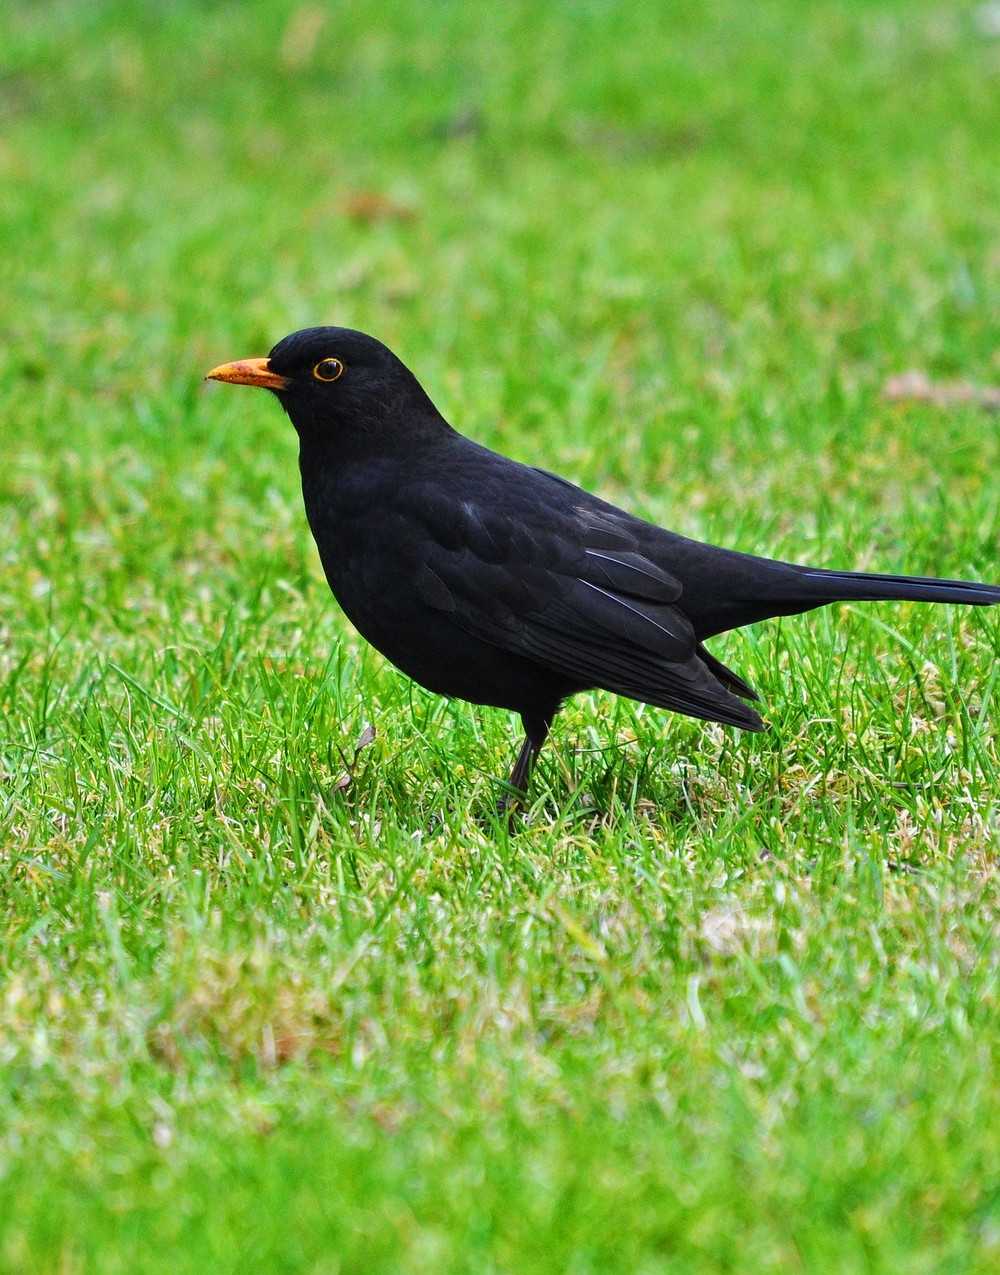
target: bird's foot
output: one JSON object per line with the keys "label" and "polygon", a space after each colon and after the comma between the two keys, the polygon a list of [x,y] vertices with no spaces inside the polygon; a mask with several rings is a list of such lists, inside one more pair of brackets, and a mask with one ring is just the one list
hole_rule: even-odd
{"label": "bird's foot", "polygon": [[493,813],[496,821],[505,821],[509,831],[514,831],[523,819],[524,807],[527,795],[523,790],[515,789],[508,786],[504,794],[496,800]]}

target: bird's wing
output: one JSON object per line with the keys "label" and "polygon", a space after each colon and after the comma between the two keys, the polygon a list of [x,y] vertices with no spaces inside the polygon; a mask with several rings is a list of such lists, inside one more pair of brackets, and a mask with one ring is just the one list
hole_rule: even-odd
{"label": "bird's wing", "polygon": [[413,513],[427,533],[414,583],[423,602],[481,640],[527,658],[582,686],[599,686],[630,697],[698,717],[761,730],[759,716],[726,688],[709,668],[689,620],[677,604],[683,590],[675,577],[644,555],[625,515],[596,501],[531,503],[532,491],[495,493],[465,500],[437,486],[414,493]]}

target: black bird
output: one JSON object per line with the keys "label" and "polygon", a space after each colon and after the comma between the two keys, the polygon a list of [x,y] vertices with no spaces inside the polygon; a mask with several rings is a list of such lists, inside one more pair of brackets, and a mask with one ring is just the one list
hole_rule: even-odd
{"label": "black bird", "polygon": [[749,685],[708,651],[703,642],[722,631],[844,600],[903,600],[990,605],[1000,602],[1000,586],[961,581],[825,570],[757,557],[696,542],[636,518],[552,473],[513,461],[462,436],[446,422],[409,369],[380,341],[351,328],[315,327],[293,333],[276,344],[268,356],[225,364],[209,371],[207,378],[273,390],[298,432],[304,504],[329,585],[346,614],[365,638],[405,673],[433,692],[520,712],[526,735],[508,784],[522,792],[556,713],[567,696],[596,686],[677,712],[754,731],[764,729],[760,715],[745,701],[759,698]]}

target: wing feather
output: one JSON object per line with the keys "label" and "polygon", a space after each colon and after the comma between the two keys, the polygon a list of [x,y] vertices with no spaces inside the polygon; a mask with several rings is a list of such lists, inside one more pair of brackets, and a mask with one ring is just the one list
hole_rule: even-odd
{"label": "wing feather", "polygon": [[[692,625],[679,605],[683,587],[668,571],[642,554],[633,535],[601,507],[545,507],[540,518],[524,508],[512,512],[466,498],[457,512],[454,498],[447,502],[448,524],[436,535],[434,509],[424,505],[421,515],[433,538],[415,584],[423,601],[481,640],[541,664],[583,688],[596,686],[697,717],[757,730],[764,728],[759,716],[719,679],[722,666],[699,647]],[[728,685],[744,694],[750,689],[734,674]]]}

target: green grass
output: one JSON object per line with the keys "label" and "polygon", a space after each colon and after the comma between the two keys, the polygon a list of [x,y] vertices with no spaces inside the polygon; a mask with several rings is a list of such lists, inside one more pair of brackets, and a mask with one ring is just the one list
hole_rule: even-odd
{"label": "green grass", "polygon": [[[985,411],[887,404],[882,383],[905,368],[987,384],[997,380],[1000,50],[970,5],[933,3],[359,4],[13,3],[0,18],[2,504],[0,508],[0,829],[0,1268],[31,1272],[470,1272],[988,1272],[1000,1263],[1000,1084],[997,980],[1000,624],[995,612],[905,605],[845,607],[724,637],[713,648],[761,690],[772,731],[750,738],[595,694],[572,702],[544,754],[526,823],[512,835],[485,817],[518,742],[509,715],[441,701],[415,688],[360,642],[329,597],[300,508],[293,431],[267,396],[202,386],[202,372],[310,322],[338,322],[373,330],[401,353],[455,424],[486,443],[558,471],[679,532],[824,565],[997,579],[1000,431]],[[372,191],[385,199],[375,220],[350,210]],[[366,722],[377,737],[348,767]]]}

